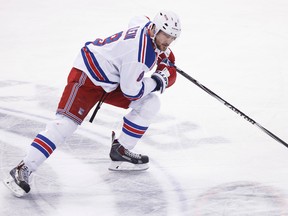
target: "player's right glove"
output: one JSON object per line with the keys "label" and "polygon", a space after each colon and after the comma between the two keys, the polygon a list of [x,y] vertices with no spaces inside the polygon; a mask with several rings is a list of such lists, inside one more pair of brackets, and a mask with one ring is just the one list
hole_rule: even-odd
{"label": "player's right glove", "polygon": [[157,70],[152,74],[151,78],[155,80],[156,82],[156,86],[154,90],[152,91],[160,91],[161,95],[163,93],[168,85],[168,78],[170,75],[169,70],[165,67],[161,70]]}

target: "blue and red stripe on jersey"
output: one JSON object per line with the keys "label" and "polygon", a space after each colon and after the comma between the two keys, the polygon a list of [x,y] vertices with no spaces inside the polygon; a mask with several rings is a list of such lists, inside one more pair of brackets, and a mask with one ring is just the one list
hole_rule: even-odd
{"label": "blue and red stripe on jersey", "polygon": [[117,82],[111,82],[106,75],[104,71],[103,71],[94,55],[88,48],[87,45],[91,43],[92,42],[87,42],[83,48],[81,50],[82,57],[87,68],[91,76],[96,80],[100,82],[115,84]]}
{"label": "blue and red stripe on jersey", "polygon": [[140,39],[139,44],[138,58],[138,62],[140,62],[144,64],[151,70],[155,64],[156,62],[157,56],[154,49],[152,39],[148,35],[146,31],[148,26],[152,23],[150,22],[149,21],[141,31]]}
{"label": "blue and red stripe on jersey", "polygon": [[123,120],[124,118],[124,123],[122,129],[123,132],[128,135],[135,138],[141,138],[148,128],[148,127],[141,126],[134,123],[130,121],[126,118],[124,116]]}
{"label": "blue and red stripe on jersey", "polygon": [[124,96],[128,99],[132,101],[140,99],[143,95],[144,93],[144,84],[142,81],[142,86],[138,94],[133,96],[132,95],[128,95],[123,93]]}
{"label": "blue and red stripe on jersey", "polygon": [[33,141],[31,145],[40,151],[40,152],[44,154],[47,159],[53,152],[56,148],[55,144],[46,137],[40,134],[39,133]]}

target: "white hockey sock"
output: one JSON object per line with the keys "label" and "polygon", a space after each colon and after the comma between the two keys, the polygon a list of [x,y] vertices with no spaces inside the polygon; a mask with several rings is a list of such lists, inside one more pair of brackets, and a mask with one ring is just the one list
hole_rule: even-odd
{"label": "white hockey sock", "polygon": [[23,160],[26,166],[28,166],[29,170],[33,172],[47,159],[40,151],[35,148],[31,146],[30,145],[29,151],[25,158]]}
{"label": "white hockey sock", "polygon": [[56,148],[56,145],[46,137],[44,135],[40,134],[38,134],[33,141],[29,149],[28,153],[24,159],[23,159],[25,164],[27,165],[32,172],[36,170],[53,152]]}
{"label": "white hockey sock", "polygon": [[129,150],[133,149],[137,143],[144,134],[148,128],[152,120],[158,112],[160,108],[160,103],[159,99],[157,95],[151,93],[140,99],[136,101],[131,102],[130,107],[133,110],[129,113],[123,118],[124,120],[122,131],[118,139],[121,145],[122,145]]}
{"label": "white hockey sock", "polygon": [[138,116],[137,115],[133,115],[133,113],[130,113],[123,118],[124,122],[123,124],[122,131],[118,139],[118,140],[122,146],[123,145],[126,149],[130,150],[134,148],[137,143],[144,134],[148,128],[148,124],[147,121],[143,120]]}
{"label": "white hockey sock", "polygon": [[53,152],[57,146],[63,143],[67,137],[71,136],[73,132],[77,129],[78,124],[66,117],[61,115],[56,115],[55,119],[51,121],[46,125],[46,129],[38,134],[33,141],[30,147],[27,155],[24,159],[24,163],[28,166],[31,171],[35,171]]}

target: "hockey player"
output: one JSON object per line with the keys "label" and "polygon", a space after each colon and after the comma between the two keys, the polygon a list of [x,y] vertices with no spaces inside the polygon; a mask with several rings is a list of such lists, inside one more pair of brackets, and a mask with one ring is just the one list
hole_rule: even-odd
{"label": "hockey player", "polygon": [[[10,171],[10,178],[3,182],[18,196],[22,196],[30,191],[29,176],[52,154],[56,147],[62,144],[67,137],[71,136],[97,102],[110,104],[121,108],[132,109],[124,116],[122,131],[117,140],[113,132],[112,146],[110,151],[111,165],[109,169],[114,170],[142,170],[147,169],[149,160],[148,156],[130,152],[148,128],[153,118],[159,110],[160,104],[156,91],[163,93],[165,89],[173,85],[176,79],[175,58],[169,46],[181,34],[181,26],[178,16],[170,11],[160,11],[151,22],[146,16],[133,18],[129,24],[128,28],[104,39],[98,39],[86,43],[79,53],[70,72],[67,83],[59,103],[55,119],[47,123],[45,130],[39,133],[33,141],[26,156],[15,168]],[[150,76],[145,76],[145,73],[151,71],[156,64],[156,71]]]}

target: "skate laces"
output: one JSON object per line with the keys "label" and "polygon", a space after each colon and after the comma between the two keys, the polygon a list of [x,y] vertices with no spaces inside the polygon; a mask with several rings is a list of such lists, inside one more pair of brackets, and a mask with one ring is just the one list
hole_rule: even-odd
{"label": "skate laces", "polygon": [[117,139],[113,140],[112,148],[114,145],[115,149],[119,149],[117,151],[122,155],[128,156],[129,158],[133,158],[139,160],[143,159],[142,158],[141,154],[134,153],[130,151],[120,144],[118,140]]}
{"label": "skate laces", "polygon": [[125,149],[124,152],[125,155],[130,157],[133,158],[137,159],[141,159],[141,154],[134,153],[125,148],[123,149]]}

